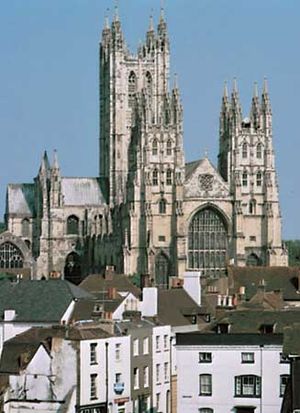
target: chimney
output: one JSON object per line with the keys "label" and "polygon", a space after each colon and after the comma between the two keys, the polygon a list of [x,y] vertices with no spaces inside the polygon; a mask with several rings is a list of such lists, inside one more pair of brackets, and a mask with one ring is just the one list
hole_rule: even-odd
{"label": "chimney", "polygon": [[201,273],[198,271],[190,271],[184,273],[184,280],[183,287],[184,289],[195,302],[200,306],[201,306],[201,281],[200,283]]}
{"label": "chimney", "polygon": [[108,287],[107,294],[108,292],[108,299],[113,300],[117,298],[117,289],[114,287]]}
{"label": "chimney", "polygon": [[141,289],[145,288],[150,287],[150,278],[149,274],[142,274],[141,277]]}
{"label": "chimney", "polygon": [[4,321],[13,321],[15,319],[16,315],[16,311],[13,309],[7,309],[9,310],[4,310]]}
{"label": "chimney", "polygon": [[114,271],[114,266],[106,266],[104,276],[105,280],[111,280],[113,279]]}
{"label": "chimney", "polygon": [[157,316],[158,312],[158,289],[155,287],[149,287],[143,289],[143,299],[141,305],[142,312],[142,316],[147,317],[152,317]]}

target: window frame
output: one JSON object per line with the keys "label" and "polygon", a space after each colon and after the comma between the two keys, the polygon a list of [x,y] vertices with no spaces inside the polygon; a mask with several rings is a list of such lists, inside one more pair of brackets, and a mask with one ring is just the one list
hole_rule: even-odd
{"label": "window frame", "polygon": [[96,400],[98,398],[97,393],[97,376],[99,376],[95,373],[91,373],[93,374],[90,374],[90,400]]}
{"label": "window frame", "polygon": [[[248,375],[243,375],[235,376],[234,381],[234,397],[249,398],[261,398],[261,377],[256,375],[250,374]],[[253,391],[249,393],[250,386],[252,386],[253,390]],[[250,383],[251,380],[253,380],[253,383]],[[248,383],[245,382],[248,381]]]}
{"label": "window frame", "polygon": [[97,343],[90,343],[90,365],[96,365],[98,364],[97,357]]}
{"label": "window frame", "polygon": [[[206,374],[200,374],[199,377],[199,396],[212,396],[212,375],[210,374],[204,373]],[[208,380],[207,381],[207,382],[204,381]]]}
{"label": "window frame", "polygon": [[[254,364],[255,362],[255,353],[253,352],[241,352],[241,363],[244,364]],[[249,359],[246,357],[250,356],[252,357],[249,357]]]}
{"label": "window frame", "polygon": [[210,352],[199,352],[199,363],[212,363],[212,353]]}

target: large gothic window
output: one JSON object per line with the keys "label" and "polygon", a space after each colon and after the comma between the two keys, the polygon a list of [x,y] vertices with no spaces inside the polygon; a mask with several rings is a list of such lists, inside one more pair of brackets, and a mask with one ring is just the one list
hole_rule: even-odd
{"label": "large gothic window", "polygon": [[75,284],[79,284],[81,281],[81,262],[80,258],[78,254],[74,252],[71,252],[66,258],[64,272],[64,278],[69,281]]}
{"label": "large gothic window", "polygon": [[226,266],[227,236],[227,232],[226,227],[222,218],[216,211],[210,208],[206,208],[195,214],[189,226],[188,251],[188,268],[193,269],[201,270],[205,276],[208,276],[216,278],[225,273]]}
{"label": "large gothic window", "polygon": [[155,265],[155,282],[157,287],[160,288],[164,288],[164,289],[168,288],[169,272],[169,261],[167,257],[162,253],[160,253],[156,256]]}
{"label": "large gothic window", "polygon": [[252,253],[247,257],[246,264],[248,266],[260,266],[261,264],[259,257],[254,253]]}
{"label": "large gothic window", "polygon": [[19,248],[17,247],[13,244],[9,242],[4,242],[0,247],[0,268],[23,268],[23,262],[24,258]]}
{"label": "large gothic window", "polygon": [[128,105],[131,109],[133,107],[135,99],[136,90],[137,86],[137,82],[135,73],[132,71],[129,76],[128,81]]}
{"label": "large gothic window", "polygon": [[67,234],[72,234],[77,235],[79,232],[79,218],[74,215],[72,215],[67,218]]}
{"label": "large gothic window", "polygon": [[171,155],[172,153],[172,143],[171,139],[168,139],[167,144],[167,155]]}
{"label": "large gothic window", "polygon": [[166,184],[168,185],[172,185],[172,171],[171,169],[167,169],[166,176]]}

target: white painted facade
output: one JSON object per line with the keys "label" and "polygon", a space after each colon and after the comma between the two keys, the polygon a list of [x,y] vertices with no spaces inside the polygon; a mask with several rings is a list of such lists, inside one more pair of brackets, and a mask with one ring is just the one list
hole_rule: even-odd
{"label": "white painted facade", "polygon": [[[109,413],[132,413],[130,371],[130,336],[122,336],[120,337],[114,337],[81,341],[80,346],[80,406],[88,406],[94,404],[100,404],[108,402]],[[91,387],[92,381],[92,375],[95,375],[95,392],[93,396]],[[91,349],[91,345],[95,345],[95,352],[94,361],[92,360]],[[116,385],[119,380],[120,388],[124,389],[118,394],[116,390]]]}
{"label": "white painted facade", "polygon": [[60,338],[53,338],[52,343],[51,355],[42,344],[40,346],[29,363],[24,369],[20,369],[19,374],[11,374],[9,377],[9,388],[5,396],[4,413],[36,411],[34,412],[58,412],[64,405],[64,412],[69,413],[74,412],[74,408],[76,401],[76,388],[77,380],[76,357],[76,350],[73,342]]}
{"label": "white painted facade", "polygon": [[[272,413],[279,412],[282,400],[280,396],[280,375],[289,375],[289,365],[280,362],[281,345],[245,345],[224,346],[216,345],[177,345],[177,354],[178,394],[177,393],[178,413],[197,413],[206,408],[212,409],[211,413],[227,413],[238,412],[237,406],[251,406],[255,409],[255,413]],[[236,396],[235,376],[251,375],[261,377],[261,397],[253,397]],[[211,396],[205,395],[200,395],[200,376],[204,374],[211,375]],[[254,363],[242,363],[242,353],[253,353]],[[211,353],[211,362],[199,362],[199,353]]]}

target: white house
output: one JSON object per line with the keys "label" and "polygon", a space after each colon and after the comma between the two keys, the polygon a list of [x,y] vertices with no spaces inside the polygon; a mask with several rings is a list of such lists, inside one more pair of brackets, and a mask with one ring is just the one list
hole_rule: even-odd
{"label": "white house", "polygon": [[170,391],[171,383],[171,362],[172,364],[171,355],[171,326],[153,326],[152,347],[152,361],[153,365],[152,369],[153,373],[153,385],[152,389],[153,395],[152,399],[153,403],[154,411],[164,413],[170,413],[171,397]]}
{"label": "white house", "polygon": [[116,336],[114,337],[94,338],[90,340],[82,340],[80,343],[80,404],[77,408],[77,412],[106,412],[105,408],[107,403],[109,413],[132,413],[130,370],[130,336]]}
{"label": "white house", "polygon": [[178,388],[177,400],[179,413],[187,412],[192,413],[269,413],[279,412],[289,372],[289,367],[282,356],[282,350],[283,336],[278,334],[224,334],[178,333],[176,337]]}

